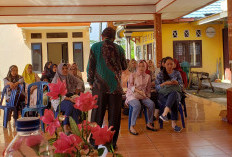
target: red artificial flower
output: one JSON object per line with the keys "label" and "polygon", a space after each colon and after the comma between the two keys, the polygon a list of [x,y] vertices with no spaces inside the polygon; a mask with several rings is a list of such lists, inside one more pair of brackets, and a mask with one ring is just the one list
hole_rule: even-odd
{"label": "red artificial flower", "polygon": [[93,136],[92,138],[95,140],[95,144],[98,145],[102,145],[100,144],[105,145],[106,143],[110,143],[112,140],[113,136],[115,132],[116,131],[111,131],[112,127],[113,128],[112,126],[108,129],[106,125],[104,128],[101,128],[100,126],[96,126],[98,127],[92,128],[91,132]]}
{"label": "red artificial flower", "polygon": [[66,83],[65,81],[61,81],[59,78],[57,81],[57,83],[52,83],[48,84],[50,90],[51,91],[47,93],[47,96],[51,97],[51,99],[58,99],[60,95],[61,96],[65,96],[67,92]]}
{"label": "red artificial flower", "polygon": [[78,124],[78,126],[79,130],[83,130],[82,129],[87,132],[90,132],[92,128],[91,125],[91,123],[85,120],[80,124]]}
{"label": "red artificial flower", "polygon": [[94,108],[96,108],[99,106],[95,105],[97,102],[97,97],[98,97],[97,95],[93,96],[91,96],[93,95],[89,92],[85,93],[81,93],[80,97],[76,98],[76,105],[75,103],[74,108],[78,109],[84,112],[86,112]]}
{"label": "red artificial flower", "polygon": [[72,154],[72,153],[77,151],[75,147],[79,147],[78,146],[82,141],[82,140],[79,136],[72,134],[68,136],[65,133],[61,132],[60,134],[60,138],[53,144],[55,147],[56,148],[55,153],[65,153]]}
{"label": "red artificial flower", "polygon": [[37,146],[35,145],[40,145],[43,139],[43,136],[41,135],[32,135],[28,137],[27,137],[25,141],[26,145],[30,147]]}
{"label": "red artificial flower", "polygon": [[56,120],[54,117],[55,117],[53,111],[46,109],[45,108],[44,116],[43,116],[39,119],[42,120],[45,124],[49,125],[46,127],[46,131],[49,132],[49,133],[51,136],[55,133],[56,129],[56,128],[60,127],[60,123],[57,116]]}

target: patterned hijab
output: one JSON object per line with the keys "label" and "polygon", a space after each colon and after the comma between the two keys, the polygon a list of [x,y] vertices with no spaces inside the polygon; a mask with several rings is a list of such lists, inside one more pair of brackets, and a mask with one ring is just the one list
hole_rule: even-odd
{"label": "patterned hijab", "polygon": [[7,76],[8,77],[4,78],[10,82],[15,83],[19,81],[19,80],[23,77],[17,74],[16,76],[12,76],[11,73],[13,69],[13,68],[17,68],[17,69],[19,68],[15,65],[11,65],[13,66],[10,66]]}
{"label": "patterned hijab", "polygon": [[35,75],[35,74],[33,71],[30,75],[28,72],[28,70],[29,66],[33,66],[31,64],[27,64],[24,69],[22,76],[23,76],[24,80],[25,83],[30,84],[36,82]]}
{"label": "patterned hijab", "polygon": [[74,93],[77,87],[77,78],[74,76],[70,74],[66,75],[63,75],[62,70],[63,66],[67,66],[68,65],[64,63],[60,63],[57,68],[57,71],[52,81],[52,83],[56,83],[58,79],[63,80],[61,81],[65,80],[66,82],[66,86],[69,94],[70,93]]}
{"label": "patterned hijab", "polygon": [[[136,73],[138,76],[143,75],[143,76],[146,75],[146,71],[148,66],[147,65],[145,61],[143,60],[142,60],[138,62],[137,66],[136,70],[137,69]],[[139,64],[142,64],[140,63],[144,64],[145,70],[143,72],[139,71],[138,66],[139,68]]]}

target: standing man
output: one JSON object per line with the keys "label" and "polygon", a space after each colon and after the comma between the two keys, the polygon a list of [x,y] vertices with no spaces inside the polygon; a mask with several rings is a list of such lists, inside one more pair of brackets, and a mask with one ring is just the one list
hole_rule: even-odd
{"label": "standing man", "polygon": [[[91,122],[95,122],[99,125],[102,126],[107,105],[108,105],[108,122],[109,126],[113,126],[113,130],[116,131],[113,138],[113,145],[115,149],[118,137],[120,128],[122,98],[123,90],[121,86],[121,72],[127,69],[127,64],[124,51],[122,47],[114,43],[115,37],[115,32],[114,28],[108,27],[103,31],[102,36],[103,41],[96,43],[91,47],[88,65],[87,70],[87,82],[89,82],[93,95],[98,95],[98,100],[97,102],[98,108],[92,110]],[[90,141],[94,146],[94,141],[91,137]]]}

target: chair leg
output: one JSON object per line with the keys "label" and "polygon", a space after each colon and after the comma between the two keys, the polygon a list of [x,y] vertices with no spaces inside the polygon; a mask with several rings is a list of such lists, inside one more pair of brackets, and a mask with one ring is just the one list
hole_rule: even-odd
{"label": "chair leg", "polygon": [[[45,129],[43,121],[41,119],[41,128],[44,133],[45,131]],[[44,114],[44,110],[42,109],[40,110],[39,111],[40,116],[41,118]]]}
{"label": "chair leg", "polygon": [[4,115],[3,124],[4,128],[7,128],[8,117],[9,115],[9,111],[6,107],[4,110]]}
{"label": "chair leg", "polygon": [[214,87],[213,87],[211,82],[209,77],[208,80],[209,84],[210,83],[211,88],[214,94]]}
{"label": "chair leg", "polygon": [[183,111],[181,103],[179,103],[179,111],[181,116],[182,126],[184,128],[185,128],[185,124]]}
{"label": "chair leg", "polygon": [[129,111],[128,124],[128,128],[130,131],[131,121],[133,109],[133,107],[129,105]]}
{"label": "chair leg", "polygon": [[22,114],[21,115],[23,119],[25,115],[25,110],[22,110]]}
{"label": "chair leg", "polygon": [[159,118],[160,129],[163,129],[163,121]]}
{"label": "chair leg", "polygon": [[185,119],[186,117],[187,119],[187,110],[185,100],[184,101],[183,99],[182,104],[184,108]]}

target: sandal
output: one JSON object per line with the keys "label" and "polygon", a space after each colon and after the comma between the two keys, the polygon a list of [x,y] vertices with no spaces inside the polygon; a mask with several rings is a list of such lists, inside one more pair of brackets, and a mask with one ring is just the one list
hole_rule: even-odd
{"label": "sandal", "polygon": [[159,131],[157,129],[148,127],[147,125],[146,128],[148,130],[155,131],[153,132]]}
{"label": "sandal", "polygon": [[138,133],[136,132],[132,132],[130,129],[129,132],[133,135],[138,135]]}

